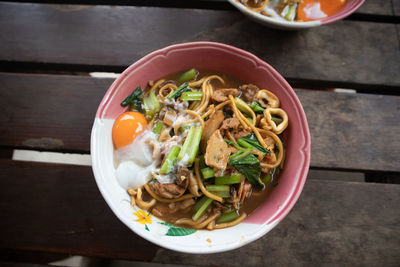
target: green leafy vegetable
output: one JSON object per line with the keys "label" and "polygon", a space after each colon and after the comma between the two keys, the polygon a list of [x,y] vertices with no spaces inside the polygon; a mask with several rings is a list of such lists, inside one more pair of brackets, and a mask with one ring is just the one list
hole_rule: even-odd
{"label": "green leafy vegetable", "polygon": [[229,161],[229,165],[234,166],[240,173],[244,175],[251,184],[255,186],[260,188],[265,187],[260,178],[261,169],[259,160],[251,153],[252,148],[247,148],[249,149],[239,151],[230,156]]}
{"label": "green leafy vegetable", "polygon": [[223,198],[227,198],[231,197],[231,195],[229,191],[209,191],[211,192],[215,195],[216,195]]}
{"label": "green leafy vegetable", "polygon": [[236,107],[240,110],[248,115],[251,115],[249,111],[245,108],[246,103],[241,99],[239,97],[235,97],[235,100],[239,103],[236,103]]}
{"label": "green leafy vegetable", "polygon": [[199,72],[195,69],[193,68],[183,73],[178,79],[179,82],[184,82],[194,79],[198,73]]}
{"label": "green leafy vegetable", "polygon": [[187,82],[186,82],[181,85],[173,92],[169,95],[168,94],[167,99],[172,99],[172,98],[176,99],[181,96],[182,93],[185,92],[191,91],[190,87],[189,87]]}
{"label": "green leafy vegetable", "polygon": [[217,223],[223,223],[232,221],[238,218],[239,216],[237,211],[235,210],[231,211],[229,211],[224,213],[217,219]]}
{"label": "green leafy vegetable", "polygon": [[250,108],[256,113],[261,114],[259,113],[263,113],[264,109],[257,101],[253,101],[250,105],[249,103]]}
{"label": "green leafy vegetable", "polygon": [[279,125],[283,120],[282,118],[276,115],[272,114],[271,117],[273,121],[274,121],[276,125]]}
{"label": "green leafy vegetable", "polygon": [[295,19],[297,11],[297,5],[296,3],[292,3],[292,4],[287,5],[283,10],[281,14],[281,16],[285,18],[285,19],[289,21],[293,21]]}
{"label": "green leafy vegetable", "polygon": [[237,140],[238,144],[242,146],[247,148],[252,147],[264,153],[265,154],[270,155],[270,153],[269,149],[266,149],[263,147],[261,145],[254,134],[255,133],[252,133],[248,135],[241,138]]}
{"label": "green leafy vegetable", "polygon": [[183,92],[181,95],[181,101],[200,101],[202,98],[202,92],[198,91],[194,92],[195,91],[186,91],[188,92]]}
{"label": "green leafy vegetable", "polygon": [[241,147],[237,144],[227,139],[224,139],[224,140],[228,145],[232,145],[233,146],[237,149],[239,150],[243,148]]}
{"label": "green leafy vegetable", "polygon": [[160,169],[160,174],[167,174],[175,170],[175,166],[177,159],[177,157],[181,149],[179,146],[173,146],[170,150],[168,155],[166,159]]}
{"label": "green leafy vegetable", "polygon": [[153,133],[156,133],[154,134],[159,135],[161,132],[163,127],[163,123],[160,121],[158,121],[155,125],[153,129]]}
{"label": "green leafy vegetable", "polygon": [[207,185],[206,188],[209,191],[215,191],[226,192],[224,191],[229,192],[230,190],[230,189],[229,185]]}
{"label": "green leafy vegetable", "polygon": [[214,177],[214,175],[215,175],[213,170],[211,168],[207,167],[202,169],[201,168],[201,172],[204,179],[208,179]]}
{"label": "green leafy vegetable", "polygon": [[181,150],[178,156],[178,160],[180,161],[184,161],[184,165],[188,166],[192,165],[194,161],[198,151],[202,132],[202,127],[200,126],[192,126],[190,129],[188,134],[185,140]]}
{"label": "green leafy vegetable", "polygon": [[239,173],[234,173],[236,174],[232,174],[230,177],[226,176],[216,177],[215,180],[215,184],[218,185],[225,185],[236,184],[242,182],[245,178],[243,174]]}
{"label": "green leafy vegetable", "polygon": [[142,104],[141,97],[143,93],[140,86],[138,86],[126,99],[121,102],[121,106],[125,107],[126,106],[130,105],[130,109],[133,110],[135,110],[141,112],[142,110]]}
{"label": "green leafy vegetable", "polygon": [[154,91],[151,91],[148,96],[143,98],[143,104],[145,111],[145,115],[148,120],[152,119],[156,113],[160,110],[161,106],[156,96],[155,95]]}
{"label": "green leafy vegetable", "polygon": [[207,208],[211,203],[212,203],[213,199],[206,197],[208,196],[203,196],[203,198],[199,201],[198,201],[194,207],[195,211],[196,211],[192,218],[195,221],[197,221]]}

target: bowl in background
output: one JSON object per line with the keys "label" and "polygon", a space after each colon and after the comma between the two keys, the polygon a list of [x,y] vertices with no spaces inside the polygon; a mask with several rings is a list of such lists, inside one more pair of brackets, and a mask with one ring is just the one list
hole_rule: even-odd
{"label": "bowl in background", "polygon": [[343,19],[351,14],[359,8],[363,4],[365,0],[348,0],[345,6],[337,13],[319,20],[308,21],[304,22],[288,21],[284,19],[281,19],[265,16],[251,10],[236,0],[227,0],[235,7],[244,14],[253,20],[263,25],[273,28],[289,30],[295,30],[316,27],[329,24]]}
{"label": "bowl in background", "polygon": [[[289,212],[299,197],[307,176],[310,160],[310,135],[306,116],[299,100],[291,87],[280,74],[269,65],[257,57],[243,50],[224,44],[208,42],[194,42],[173,45],[153,52],[139,60],[126,69],[114,82],[106,93],[98,108],[92,129],[91,142],[92,167],[97,184],[102,195],[116,216],[127,226],[138,235],[160,246],[177,251],[191,253],[212,253],[226,251],[240,247],[261,237],[279,223]],[[113,145],[111,135],[113,123],[117,116],[127,109],[120,106],[120,102],[139,85],[145,89],[149,80],[155,80],[169,74],[193,68],[220,71],[267,89],[277,95],[289,118],[289,125],[283,138],[287,149],[286,154],[285,166],[279,178],[279,183],[263,203],[240,224],[229,228],[210,231],[202,230],[185,229],[165,223],[136,207],[130,206],[130,199],[127,193],[118,183],[114,173]]]}

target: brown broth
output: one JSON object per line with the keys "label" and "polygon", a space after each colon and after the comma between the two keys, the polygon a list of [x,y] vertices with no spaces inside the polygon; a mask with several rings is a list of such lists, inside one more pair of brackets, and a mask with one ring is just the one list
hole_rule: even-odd
{"label": "brown broth", "polygon": [[[266,185],[263,190],[254,190],[249,198],[246,198],[240,210],[248,215],[252,213],[259,206],[265,201],[272,190],[278,178],[278,174],[272,176],[272,182]],[[217,71],[209,70],[199,70],[199,75],[197,76],[197,80],[205,76],[213,75],[217,75],[221,77],[225,82],[225,84],[221,84],[220,82],[216,80],[212,81],[212,83],[216,89],[221,88],[237,88],[242,85],[247,83],[225,73]],[[193,207],[190,207],[185,210],[182,210],[174,213],[170,213],[160,218],[160,219],[173,224],[176,220],[183,218],[192,218],[193,214]],[[163,79],[177,81],[179,77],[184,71],[172,74],[163,77]],[[145,200],[149,200],[152,198],[145,192],[144,197]],[[167,208],[168,204],[164,203],[157,202],[157,205],[161,205]]]}

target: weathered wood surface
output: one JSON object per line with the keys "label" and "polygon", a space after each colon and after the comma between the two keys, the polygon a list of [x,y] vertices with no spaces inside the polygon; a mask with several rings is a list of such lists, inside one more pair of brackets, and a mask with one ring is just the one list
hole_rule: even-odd
{"label": "weathered wood surface", "polygon": [[155,252],[155,246],[134,234],[118,220],[101,196],[94,180],[91,168],[78,166],[42,164],[4,160],[0,160],[1,167],[0,182],[1,186],[0,209],[2,216],[0,234],[0,248],[14,248],[39,251],[44,250],[48,251],[82,255],[106,256],[110,258],[127,258],[146,260],[152,258]]}
{"label": "weathered wood surface", "polygon": [[387,96],[363,94],[355,94],[315,91],[296,90],[306,112],[310,129],[312,146],[311,155],[312,167],[324,167],[371,170],[399,171],[400,147],[400,140],[399,136],[400,128],[400,98],[396,96]]}
{"label": "weathered wood surface", "polygon": [[394,15],[392,5],[399,1],[397,0],[366,0],[362,6],[355,12],[357,13],[361,13],[377,15],[386,15],[390,16]]}
{"label": "weathered wood surface", "polygon": [[346,20],[324,27],[301,31],[279,31],[266,28],[251,21],[236,11],[224,11],[144,7],[70,6],[31,4],[0,3],[0,61],[7,62],[11,61],[26,62],[68,64],[94,66],[124,67],[152,51],[175,43],[204,40],[228,43],[253,53],[269,63],[287,78],[334,82],[343,85],[362,85],[371,89],[379,90],[381,86],[390,86],[397,90],[400,85],[400,67],[398,63],[400,59],[399,40],[396,34],[396,25],[387,23],[370,23]]}
{"label": "weathered wood surface", "polygon": [[291,212],[279,225],[263,238],[234,251],[205,256],[178,253],[159,248],[140,238],[128,230],[112,213],[102,198],[96,186],[90,167],[19,162],[7,160],[0,160],[2,171],[0,175],[0,212],[3,216],[0,222],[0,248],[58,252],[118,259],[133,259],[168,263],[210,266],[271,266],[314,265],[323,263],[327,265],[376,266],[396,266],[400,260],[400,210],[398,206],[400,199],[400,185],[390,185],[314,180],[308,180],[300,199]]}
{"label": "weathered wood surface", "polygon": [[90,134],[97,108],[106,91],[113,81],[112,79],[96,79],[88,77],[53,75],[8,74],[2,73],[0,77],[0,145],[11,147],[40,148],[39,149],[89,152],[90,146]]}
{"label": "weathered wood surface", "polygon": [[[0,145],[6,147],[32,148],[48,150],[89,152],[90,146],[90,132],[98,105],[112,80],[78,76],[56,75],[33,75],[0,73]],[[312,151],[311,166],[315,167],[365,170],[400,171],[398,160],[400,156],[400,140],[398,136],[400,129],[400,98],[395,96],[338,93],[322,91],[296,90],[307,115],[312,139]]]}
{"label": "weathered wood surface", "polygon": [[396,16],[400,16],[400,2],[397,0],[393,0],[393,5],[392,3],[394,13]]}
{"label": "weathered wood surface", "polygon": [[[50,267],[54,265],[37,264],[33,263],[20,263],[4,262],[0,262],[0,267]],[[59,265],[58,265],[56,266],[63,267]]]}
{"label": "weathered wood surface", "polygon": [[[189,8],[214,9],[216,10],[221,9],[227,9],[236,10],[227,0],[189,0],[191,1],[183,0],[29,0],[15,0],[13,2],[51,3],[56,4],[79,4],[102,5],[116,5],[139,6],[148,6],[171,7]],[[365,14],[380,15],[393,16],[393,10],[392,5],[397,6],[397,0],[367,0],[359,9],[354,12],[357,14]],[[9,1],[0,0],[0,2],[7,2]]]}

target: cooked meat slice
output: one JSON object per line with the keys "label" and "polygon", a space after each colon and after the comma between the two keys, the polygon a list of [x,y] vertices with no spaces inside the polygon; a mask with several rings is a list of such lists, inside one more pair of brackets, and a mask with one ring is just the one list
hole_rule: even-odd
{"label": "cooked meat slice", "polygon": [[230,151],[219,130],[216,130],[212,135],[208,141],[207,144],[206,152],[205,157],[205,161],[208,166],[218,168],[216,169],[224,170],[226,169],[230,154]]}
{"label": "cooked meat slice", "polygon": [[181,201],[168,204],[168,208],[170,209],[171,213],[181,210],[183,210],[189,207],[194,205],[195,203],[195,202],[191,197],[190,199],[186,199]]}
{"label": "cooked meat slice", "polygon": [[223,121],[222,126],[218,129],[222,130],[229,129],[236,129],[241,125],[239,120],[236,118],[228,118]]}
{"label": "cooked meat slice", "polygon": [[223,89],[219,89],[214,91],[212,95],[212,99],[217,102],[223,102],[227,100],[229,95],[237,96],[241,93],[240,92],[238,89],[234,88],[227,88]]}
{"label": "cooked meat slice", "polygon": [[233,130],[232,133],[234,137],[236,140],[242,137],[249,135],[251,132],[248,130],[239,129],[237,130]]}
{"label": "cooked meat slice", "polygon": [[163,184],[158,182],[150,184],[151,189],[158,195],[162,197],[170,199],[177,198],[178,198],[184,194],[187,188],[189,183],[189,179],[186,179],[179,181],[179,184],[175,183],[167,183]]}
{"label": "cooked meat slice", "polygon": [[203,152],[205,152],[207,144],[207,141],[210,137],[221,125],[224,119],[223,111],[219,110],[212,115],[210,117],[205,123],[204,129],[202,134],[200,147]]}
{"label": "cooked meat slice", "polygon": [[270,148],[270,150],[274,149],[275,143],[275,141],[271,136],[267,135],[264,137],[263,138],[263,139],[266,144],[269,150]]}
{"label": "cooked meat slice", "polygon": [[246,85],[242,85],[240,88],[240,89],[242,92],[241,98],[246,102],[248,103],[252,102],[256,99],[256,95],[259,90],[260,89],[256,86],[252,84],[248,84]]}
{"label": "cooked meat slice", "polygon": [[172,110],[168,110],[165,114],[163,121],[165,125],[169,126],[168,127],[172,126],[177,117],[177,116],[176,112]]}
{"label": "cooked meat slice", "polygon": [[181,167],[178,171],[176,175],[176,184],[179,185],[183,184],[184,183],[188,183],[190,177],[190,173],[189,169],[185,167]]}

